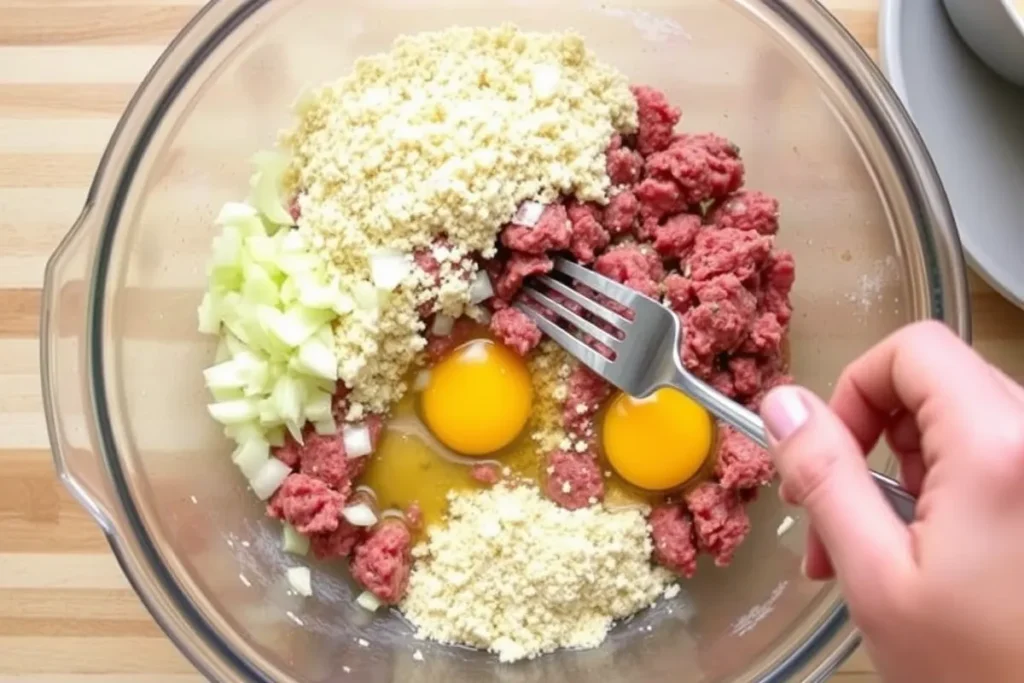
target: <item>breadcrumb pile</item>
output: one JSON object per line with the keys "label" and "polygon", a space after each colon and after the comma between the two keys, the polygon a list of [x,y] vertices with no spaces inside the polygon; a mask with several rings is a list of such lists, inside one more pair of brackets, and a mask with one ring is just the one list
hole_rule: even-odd
{"label": "breadcrumb pile", "polygon": [[381,314],[357,310],[337,321],[340,379],[353,390],[350,400],[354,411],[383,412],[405,392],[400,380],[424,343],[417,305],[432,297],[423,290],[439,289],[445,315],[459,316],[469,299],[467,283],[478,267],[470,255],[493,256],[498,232],[524,201],[554,202],[561,193],[605,204],[610,186],[604,153],[613,135],[637,130],[637,107],[624,74],[598,61],[579,35],[568,33],[526,33],[508,25],[496,29],[460,28],[399,38],[390,52],[358,60],[352,74],[299,100],[297,125],[280,137],[291,158],[284,185],[297,198],[298,228],[334,271],[343,290],[352,291],[369,283],[371,255],[387,249],[412,256],[414,250],[433,248],[442,236],[454,247],[443,261],[441,285],[415,267],[400,287],[414,292],[382,301]]}
{"label": "breadcrumb pile", "polygon": [[654,603],[660,595],[671,589],[673,577],[669,571],[651,564],[652,543],[647,522],[639,511],[609,511],[598,505],[570,512],[542,496],[534,486],[512,488],[500,485],[490,490],[450,494],[449,524],[431,530],[427,541],[414,549],[415,563],[401,609],[418,629],[417,637],[478,647],[495,652],[503,663],[533,657],[561,648],[594,648],[604,640],[612,623]]}

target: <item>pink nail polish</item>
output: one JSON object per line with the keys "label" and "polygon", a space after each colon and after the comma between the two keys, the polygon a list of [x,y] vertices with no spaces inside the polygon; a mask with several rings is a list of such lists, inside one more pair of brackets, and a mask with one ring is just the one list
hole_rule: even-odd
{"label": "pink nail polish", "polygon": [[799,388],[791,386],[783,386],[770,391],[763,401],[761,407],[761,413],[768,431],[772,438],[777,442],[782,442],[803,426],[810,419],[810,413]]}

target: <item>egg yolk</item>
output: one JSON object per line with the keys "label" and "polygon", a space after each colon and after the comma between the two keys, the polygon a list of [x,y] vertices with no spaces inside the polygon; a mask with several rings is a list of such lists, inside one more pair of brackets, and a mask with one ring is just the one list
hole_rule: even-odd
{"label": "egg yolk", "polygon": [[694,401],[677,390],[664,388],[641,400],[621,393],[611,403],[603,421],[602,438],[605,455],[612,467],[624,480],[642,489],[657,491],[672,489],[684,483],[700,470],[710,451],[713,437],[713,422],[709,413]]}
{"label": "egg yolk", "polygon": [[532,387],[529,374],[523,360],[510,350],[489,340],[477,339],[460,346],[431,369],[429,379],[421,398],[423,420],[437,439],[452,450],[465,455],[484,455],[493,453],[510,444],[522,431],[528,421],[532,400]]}

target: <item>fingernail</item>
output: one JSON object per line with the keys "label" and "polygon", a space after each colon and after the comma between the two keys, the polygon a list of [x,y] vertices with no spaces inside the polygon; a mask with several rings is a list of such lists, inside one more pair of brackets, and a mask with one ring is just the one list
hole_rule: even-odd
{"label": "fingernail", "polygon": [[798,388],[789,386],[783,386],[770,391],[762,403],[761,412],[769,435],[777,442],[782,442],[803,426],[809,419],[810,413]]}
{"label": "fingernail", "polygon": [[801,560],[800,568],[800,572],[803,577],[809,578],[808,574],[807,565],[807,556],[805,555]]}

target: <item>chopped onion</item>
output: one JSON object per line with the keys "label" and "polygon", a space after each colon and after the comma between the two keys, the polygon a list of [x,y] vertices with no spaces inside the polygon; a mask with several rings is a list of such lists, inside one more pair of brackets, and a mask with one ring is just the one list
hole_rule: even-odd
{"label": "chopped onion", "polygon": [[493,296],[494,292],[490,279],[485,271],[481,270],[476,273],[475,278],[469,289],[470,304],[478,304]]}
{"label": "chopped onion", "polygon": [[283,551],[293,554],[303,556],[307,554],[310,546],[310,541],[308,537],[301,534],[290,524],[286,522],[283,524],[282,543]]}
{"label": "chopped onion", "polygon": [[316,337],[305,340],[299,347],[297,358],[299,366],[305,373],[331,381],[337,380],[338,360],[333,350]]}
{"label": "chopped onion", "polygon": [[416,392],[422,392],[428,386],[430,379],[430,372],[427,370],[423,370],[416,374],[412,389]]}
{"label": "chopped onion", "polygon": [[263,465],[254,477],[250,478],[250,485],[254,492],[260,500],[267,500],[272,496],[291,473],[291,468],[276,458],[269,458]]}
{"label": "chopped onion", "polygon": [[373,594],[368,591],[364,591],[356,598],[356,603],[361,607],[371,612],[376,612],[383,603]]}
{"label": "chopped onion", "polygon": [[304,387],[300,381],[289,375],[284,375],[277,380],[271,395],[273,406],[277,414],[285,423],[292,422],[298,422],[303,416],[303,401]]}
{"label": "chopped onion", "polygon": [[337,434],[338,428],[333,416],[328,415],[328,417],[322,420],[314,421],[314,429],[317,434],[323,436],[327,436]]}
{"label": "chopped onion", "polygon": [[372,509],[368,505],[361,503],[343,508],[342,515],[351,525],[362,527],[370,527],[377,523],[378,520]]}
{"label": "chopped onion", "polygon": [[409,259],[402,253],[391,249],[382,249],[374,252],[369,257],[372,281],[377,288],[389,291],[394,290],[412,270],[412,265]]}
{"label": "chopped onion", "polygon": [[293,225],[294,221],[291,215],[285,207],[281,197],[281,178],[287,165],[286,159],[281,154],[265,151],[255,154],[252,160],[257,168],[250,181],[253,204],[269,221],[278,225]]}
{"label": "chopped onion", "polygon": [[221,316],[213,296],[209,291],[204,296],[200,305],[197,310],[198,320],[198,332],[205,334],[217,334],[220,330]]}
{"label": "chopped onion", "polygon": [[215,225],[221,226],[230,225],[236,225],[245,221],[246,219],[258,217],[258,213],[256,209],[247,203],[241,202],[228,202],[224,204],[215,221]]}
{"label": "chopped onion", "polygon": [[533,201],[525,201],[518,208],[511,222],[514,224],[529,227],[535,227],[547,206]]}
{"label": "chopped onion", "polygon": [[301,596],[307,597],[312,596],[311,573],[308,567],[293,567],[286,570],[286,575],[289,583],[294,590]]}
{"label": "chopped onion", "polygon": [[332,397],[329,393],[319,390],[314,390],[312,396],[306,403],[303,409],[305,419],[312,422],[316,422],[326,420],[332,416]]}
{"label": "chopped onion", "polygon": [[345,451],[348,458],[353,458],[363,457],[372,453],[373,449],[370,431],[365,424],[361,423],[356,425],[345,425],[342,430],[342,434]]}
{"label": "chopped onion", "polygon": [[208,405],[208,411],[215,420],[225,425],[238,424],[256,419],[259,415],[259,410],[256,400],[240,399],[228,400]]}
{"label": "chopped onion", "polygon": [[439,337],[444,337],[450,335],[454,327],[455,319],[451,316],[445,315],[440,313],[435,316],[431,329],[432,334]]}
{"label": "chopped onion", "polygon": [[372,283],[365,281],[360,281],[354,285],[352,294],[356,305],[361,309],[369,311],[376,311],[379,307],[379,303],[377,290]]}
{"label": "chopped onion", "polygon": [[272,447],[280,447],[284,445],[285,441],[285,430],[279,424],[268,429],[265,434],[265,438]]}
{"label": "chopped onion", "polygon": [[207,368],[203,372],[206,387],[213,390],[220,389],[240,389],[246,386],[248,380],[245,365],[237,360],[232,359]]}
{"label": "chopped onion", "polygon": [[270,456],[270,444],[261,437],[251,437],[240,443],[232,455],[232,460],[239,468],[247,479],[252,479],[258,475]]}

